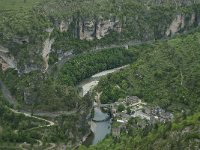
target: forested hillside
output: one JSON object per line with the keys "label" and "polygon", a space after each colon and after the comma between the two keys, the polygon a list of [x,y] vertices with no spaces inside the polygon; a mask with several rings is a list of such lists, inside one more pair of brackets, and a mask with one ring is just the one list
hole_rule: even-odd
{"label": "forested hillside", "polygon": [[200,58],[199,47],[200,43],[199,42],[200,36],[199,32],[190,35],[178,37],[167,41],[157,42],[153,44],[146,44],[139,46],[133,47],[132,49],[140,52],[140,54],[135,62],[127,69],[117,74],[112,75],[108,76],[102,80],[99,84],[98,88],[99,92],[103,91],[103,94],[101,98],[102,102],[106,103],[118,100],[121,97],[128,95],[136,95],[141,98],[148,102],[151,102],[160,106],[170,109],[180,111],[184,109],[191,111],[199,110],[199,92],[198,88],[199,84],[199,72],[198,74],[199,66],[199,56]]}
{"label": "forested hillside", "polygon": [[[115,47],[118,45],[133,45],[139,43],[145,42],[172,36],[179,32],[185,32],[193,29],[199,25],[200,20],[198,4],[192,5],[192,3],[177,8],[172,5],[164,4],[157,5],[158,1],[149,3],[145,5],[138,1],[132,1],[128,0],[122,1],[89,1],[58,1],[50,0],[34,2],[30,0],[14,2],[1,0],[1,4],[0,32],[0,54],[1,58],[0,61],[2,65],[3,79],[19,103],[31,105],[36,103],[41,104],[53,104],[48,106],[53,110],[63,108],[65,99],[59,95],[69,96],[64,93],[57,95],[54,90],[63,91],[60,89],[69,89],[69,91],[75,91],[73,87],[62,86],[57,83],[54,75],[47,75],[43,73],[48,71],[61,59],[70,57],[92,49],[97,50],[108,45],[107,47]],[[78,69],[84,64],[79,65],[78,68],[71,72],[75,77],[68,77],[67,72],[69,66],[65,67],[62,72],[67,74],[57,75],[63,81],[69,85],[79,82],[93,73],[131,62],[127,60],[127,54],[123,55],[118,53],[113,60],[108,61],[100,66],[95,69],[87,69],[80,77]],[[78,99],[75,93],[71,101],[65,102],[72,108]],[[90,53],[87,57],[91,61],[96,57],[90,58]],[[38,99],[33,103],[31,99]],[[47,91],[53,95],[45,94]],[[51,103],[48,97],[52,97]],[[16,71],[7,69],[14,68]],[[58,105],[57,109],[53,106]],[[27,95],[32,98],[26,98]],[[100,59],[97,61],[105,61]],[[87,72],[87,76],[83,74]],[[17,80],[21,80],[19,84]],[[111,51],[109,55],[113,54]]]}
{"label": "forested hillside", "polygon": [[[119,149],[127,145],[127,149],[146,149],[146,146],[158,147],[169,141],[170,134],[181,133],[185,126],[189,126],[191,133],[186,137],[178,134],[173,137],[178,138],[181,146],[187,147],[188,142],[183,142],[188,140],[195,144],[199,136],[195,133],[199,128],[199,73],[200,35],[199,31],[200,21],[200,0],[0,0],[0,83],[2,92],[0,102],[0,149],[16,149],[20,148],[35,149],[55,148],[62,149],[71,149],[80,145],[91,131],[89,130],[94,99],[94,93],[89,93],[84,97],[80,97],[80,89],[76,87],[80,82],[102,71],[130,64],[125,70],[109,75],[102,79],[94,91],[100,93],[102,92],[100,99],[101,103],[112,103],[129,95],[137,96],[151,105],[159,106],[174,113],[178,122],[163,125],[159,124],[146,130],[144,135],[128,133],[123,132],[121,141],[118,145],[111,136],[94,148],[107,150],[108,142],[114,143],[108,148],[113,149]],[[131,121],[128,128],[131,130]],[[160,140],[160,145],[155,140]],[[144,145],[140,144],[145,140]]]}
{"label": "forested hillside", "polygon": [[145,5],[141,2],[129,0],[121,1],[109,1],[105,0],[101,1],[94,0],[84,1],[70,1],[66,0],[58,1],[50,0],[34,2],[30,0],[15,2],[1,0],[1,8],[0,29],[1,60],[4,70],[8,68],[15,68],[20,73],[28,73],[35,70],[47,71],[48,65],[49,54],[54,53],[50,56],[58,59],[59,55],[67,51],[71,50],[75,53],[79,53],[93,48],[110,44],[119,44],[119,43],[144,41],[158,39],[173,35],[178,32],[186,31],[199,25],[200,20],[199,13],[199,5],[190,3],[184,7],[172,7],[175,5],[169,5],[165,4],[161,5],[154,5],[152,2]]}
{"label": "forested hillside", "polygon": [[127,128],[128,133],[122,131],[121,136],[118,140],[113,137],[109,137],[96,146],[92,146],[90,149],[148,149],[199,149],[199,138],[200,119],[199,112],[200,108],[199,91],[199,64],[200,53],[199,45],[200,33],[198,31],[189,35],[177,37],[173,39],[154,43],[152,44],[146,44],[139,46],[131,47],[132,50],[140,52],[137,60],[132,63],[130,67],[118,73],[109,75],[101,80],[96,90],[100,93],[102,92],[101,99],[102,103],[112,103],[120,98],[123,98],[129,95],[136,95],[144,101],[156,106],[160,106],[174,113],[175,117],[174,123],[169,122],[165,124],[161,124],[146,126],[145,129],[138,128],[134,129],[135,121],[128,121]]}

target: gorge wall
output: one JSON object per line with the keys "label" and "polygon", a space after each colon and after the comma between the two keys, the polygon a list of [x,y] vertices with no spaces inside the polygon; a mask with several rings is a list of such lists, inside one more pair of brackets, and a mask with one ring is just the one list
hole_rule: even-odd
{"label": "gorge wall", "polygon": [[[34,36],[30,33],[22,33],[17,31],[5,42],[0,42],[2,46],[0,48],[1,51],[0,56],[0,62],[4,71],[10,68],[16,69],[20,74],[27,73],[37,70],[44,72],[49,68],[49,60],[50,54],[55,58],[63,54],[67,51],[72,51],[77,49],[73,45],[78,45],[82,40],[84,44],[80,45],[80,49],[87,50],[96,47],[100,47],[106,43],[107,45],[118,44],[121,42],[138,41],[144,42],[149,40],[160,39],[165,37],[172,36],[180,32],[185,32],[200,25],[200,12],[198,8],[199,6],[192,7],[185,11],[173,9],[172,11],[168,11],[172,8],[160,7],[161,3],[166,4],[167,1],[157,0],[155,1],[149,1],[148,5],[159,4],[159,6],[148,7],[134,4],[130,5],[116,1],[116,2],[110,7],[116,11],[115,13],[108,13],[103,15],[99,12],[89,15],[85,12],[81,13],[77,10],[80,13],[74,12],[70,15],[56,16],[51,16],[48,13],[41,17],[46,21],[35,29],[34,30]],[[194,3],[193,1],[185,2],[187,1],[175,1],[179,5],[189,5]],[[90,46],[86,48],[82,46],[90,40]],[[171,5],[174,2],[168,1]],[[144,4],[148,2],[144,0]],[[66,43],[72,44],[70,45],[64,43]],[[101,45],[97,44],[101,43]]]}

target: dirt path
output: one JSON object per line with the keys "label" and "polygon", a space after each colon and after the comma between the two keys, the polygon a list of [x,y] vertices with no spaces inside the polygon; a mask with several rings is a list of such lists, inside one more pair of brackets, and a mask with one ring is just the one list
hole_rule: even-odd
{"label": "dirt path", "polygon": [[[43,125],[36,127],[34,127],[27,130],[30,130],[37,129],[41,128],[54,126],[55,124],[54,122],[46,119],[35,116],[30,115],[32,114],[19,112],[18,111],[11,108],[9,108],[10,110],[11,111],[16,114],[22,114],[26,116],[27,117],[34,118],[39,120],[44,121],[48,123],[47,125]],[[23,143],[19,145],[20,148],[24,150],[29,150],[25,148],[24,147],[23,145],[25,145],[29,146],[31,144]],[[45,149],[46,150],[50,150],[56,147],[56,144],[54,143],[50,143],[51,146]],[[41,147],[43,144],[44,143],[40,140],[36,140],[38,143],[38,147]],[[16,134],[18,131],[19,130],[15,130]]]}
{"label": "dirt path", "polygon": [[[9,104],[13,106],[14,109],[11,109],[12,112],[20,114],[25,114],[23,115],[35,118],[40,120],[44,120],[45,122],[45,119],[41,118],[42,117],[49,117],[49,116],[53,118],[57,117],[61,115],[71,115],[76,114],[78,110],[66,111],[49,112],[34,112],[32,116],[31,116],[31,112],[21,110],[19,111],[16,110],[18,104],[15,98],[13,97],[8,89],[0,79],[0,85],[2,92],[3,95],[5,99]],[[41,117],[35,117],[37,116],[41,116]]]}
{"label": "dirt path", "polygon": [[48,125],[38,126],[41,128],[42,127],[46,127],[44,126],[49,127],[55,125],[55,123],[49,120],[35,116],[30,115],[32,114],[20,112],[11,108],[9,108],[13,113],[18,114],[22,114],[26,116],[27,117],[29,117],[37,119],[43,121],[48,122]]}
{"label": "dirt path", "polygon": [[40,126],[43,127],[47,126],[47,127],[55,125],[55,123],[51,121],[40,117],[30,115],[32,114],[28,112],[22,112],[15,110],[16,106],[17,106],[17,102],[14,97],[12,97],[10,92],[6,87],[0,79],[0,85],[3,95],[5,99],[9,104],[13,105],[14,109],[12,108],[7,107],[11,110],[9,111],[11,111],[16,114],[22,114],[28,117],[34,118],[40,120],[47,122],[48,122],[48,125]]}
{"label": "dirt path", "polygon": [[50,147],[49,147],[43,150],[51,150],[55,148],[56,146],[56,144],[54,143],[50,143]]}
{"label": "dirt path", "polygon": [[[27,148],[24,147],[30,147],[30,144],[27,143],[23,143],[18,146],[23,150],[30,150]],[[56,144],[54,143],[49,143],[49,147],[48,147],[43,150],[51,150],[55,148],[56,146]],[[42,141],[38,140],[37,139],[38,144],[35,144],[35,148],[42,147],[43,143]]]}

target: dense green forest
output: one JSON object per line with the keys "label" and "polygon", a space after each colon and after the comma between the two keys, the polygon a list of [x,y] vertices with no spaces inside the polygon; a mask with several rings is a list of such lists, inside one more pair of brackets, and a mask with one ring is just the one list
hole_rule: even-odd
{"label": "dense green forest", "polygon": [[[130,119],[126,127],[127,130],[123,131],[118,139],[110,136],[96,146],[92,146],[88,149],[140,149],[161,149],[185,149],[189,148],[194,149],[199,149],[199,135],[200,121],[199,110],[200,106],[199,93],[199,72],[198,74],[199,66],[199,59],[200,55],[199,50],[199,44],[200,34],[199,31],[188,35],[182,36],[169,40],[163,41],[159,41],[155,43],[132,47],[133,51],[140,51],[138,59],[131,64],[131,66],[119,72],[107,76],[102,79],[95,91],[102,92],[101,99],[102,103],[112,103],[116,101],[120,98],[124,98],[128,95],[134,95],[151,104],[162,107],[169,110],[175,114],[175,118],[174,122],[169,122],[165,124],[157,123],[159,124],[147,124],[145,128],[137,127],[138,119]],[[87,149],[83,147],[79,149]]]}
{"label": "dense green forest", "polygon": [[[55,69],[54,73],[50,75],[37,72],[33,72],[30,74],[25,74],[21,76],[18,76],[17,72],[13,70],[8,70],[7,72],[1,73],[1,76],[4,80],[6,84],[10,89],[13,96],[15,96],[18,102],[23,105],[25,103],[29,108],[34,109],[49,110],[53,111],[58,110],[72,110],[76,108],[78,103],[82,100],[78,97],[77,89],[75,89],[76,84],[77,84],[82,80],[91,76],[96,73],[109,69],[121,66],[129,63],[136,58],[137,54],[131,51],[123,49],[112,49],[99,52],[86,54],[75,57],[68,61],[59,72]],[[31,94],[30,96],[24,96],[24,93]]]}
{"label": "dense green forest", "polygon": [[[46,148],[50,147],[49,143],[58,143],[58,144],[62,142],[66,144],[76,144],[80,137],[84,136],[88,131],[88,126],[85,121],[85,116],[89,113],[87,109],[91,104],[90,99],[87,95],[83,100],[81,106],[81,110],[82,112],[78,111],[70,116],[64,115],[59,116],[53,119],[57,124],[50,127],[48,127],[48,122],[37,119],[36,118],[28,117],[22,114],[17,114],[13,112],[10,108],[5,105],[5,99],[0,92],[0,149],[3,150],[7,150],[5,149],[11,150],[11,149],[15,150],[22,149],[19,147],[23,147],[27,144],[28,148],[33,149],[42,150]],[[45,118],[50,120],[51,118]],[[38,144],[42,142],[42,145]]]}
{"label": "dense green forest", "polygon": [[17,143],[21,143],[26,142],[33,143],[37,142],[33,139],[37,138],[38,135],[33,133],[28,129],[31,129],[35,127],[41,126],[46,124],[46,122],[35,119],[34,118],[26,117],[22,114],[16,114],[11,111],[6,105],[5,107],[5,101],[2,95],[2,93],[0,93],[0,149],[13,149],[11,148],[16,149],[16,147]]}
{"label": "dense green forest", "polygon": [[199,50],[199,42],[200,36],[199,32],[197,32],[192,34],[185,36],[178,37],[173,39],[159,42],[159,41],[152,44],[146,44],[130,48],[134,50],[140,52],[135,62],[131,64],[131,66],[123,71],[106,77],[100,82],[97,89],[104,92],[103,93],[100,100],[104,103],[107,103],[117,101],[120,97],[124,97],[127,95],[136,95],[141,98],[145,101],[173,110],[181,111],[183,109],[195,111],[199,110],[199,75],[198,71],[199,69],[199,59],[200,55]]}
{"label": "dense green forest", "polygon": [[106,70],[122,66],[128,64],[133,61],[137,57],[137,53],[134,53],[134,51],[127,50],[120,48],[122,49],[109,49],[105,51],[95,53],[91,53],[87,55],[79,56],[75,59],[70,60],[69,62],[64,65],[59,77],[61,81],[62,84],[72,85],[76,85],[77,84],[84,79],[91,77],[93,74]]}

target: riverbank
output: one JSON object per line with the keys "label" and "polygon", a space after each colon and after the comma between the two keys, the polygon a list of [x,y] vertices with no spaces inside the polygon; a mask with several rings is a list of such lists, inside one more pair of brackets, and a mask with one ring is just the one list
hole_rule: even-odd
{"label": "riverbank", "polygon": [[[83,137],[82,143],[86,146],[94,145],[103,140],[106,136],[107,135],[111,133],[111,119],[107,112],[103,112],[100,107],[94,107],[94,115],[95,116],[91,117],[90,128],[91,133],[89,133]],[[95,74],[89,78],[82,81],[77,87],[82,90],[79,93],[81,97],[84,97],[88,92],[93,90],[95,86],[97,86],[101,78],[111,73],[113,73],[125,68],[129,66],[130,65],[124,65],[126,66],[119,67],[112,69],[103,71],[96,74]],[[99,97],[98,95],[98,97],[96,100],[98,104],[99,104],[99,100],[97,100]],[[96,102],[94,102],[93,106],[97,105],[96,104]],[[84,143],[83,141],[84,139]]]}

